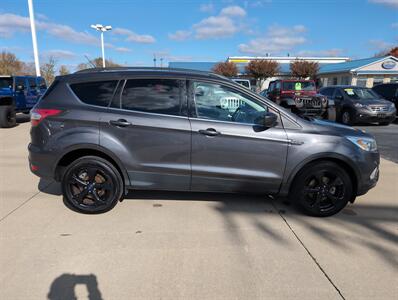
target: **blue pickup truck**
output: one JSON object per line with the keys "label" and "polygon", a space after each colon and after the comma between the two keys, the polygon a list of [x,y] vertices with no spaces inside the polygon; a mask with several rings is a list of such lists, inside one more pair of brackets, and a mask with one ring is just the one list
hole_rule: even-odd
{"label": "blue pickup truck", "polygon": [[16,113],[29,113],[30,109],[34,106],[45,92],[47,88],[44,78],[33,76],[0,76],[0,128],[11,127],[15,126],[16,122]]}

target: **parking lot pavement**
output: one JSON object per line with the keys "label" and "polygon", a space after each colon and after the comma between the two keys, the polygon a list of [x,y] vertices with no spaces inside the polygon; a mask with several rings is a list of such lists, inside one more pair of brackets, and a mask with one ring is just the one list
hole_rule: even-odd
{"label": "parking lot pavement", "polygon": [[387,159],[396,163],[398,163],[398,122],[391,124],[387,126],[371,125],[360,125],[355,127],[366,131],[370,133],[375,136],[380,152],[383,158]]}
{"label": "parking lot pavement", "polygon": [[74,293],[83,298],[90,294],[93,299],[285,299],[289,298],[318,299],[393,299],[398,293],[398,245],[397,226],[398,222],[397,187],[398,164],[382,159],[380,182],[377,187],[335,217],[321,219],[306,217],[287,204],[257,196],[186,193],[144,192],[132,193],[111,212],[101,215],[84,215],[73,212],[63,204],[58,184],[41,181],[29,173],[26,158],[26,146],[28,142],[28,124],[22,124],[15,128],[0,131],[1,150],[0,163],[0,269],[0,299],[71,299]]}

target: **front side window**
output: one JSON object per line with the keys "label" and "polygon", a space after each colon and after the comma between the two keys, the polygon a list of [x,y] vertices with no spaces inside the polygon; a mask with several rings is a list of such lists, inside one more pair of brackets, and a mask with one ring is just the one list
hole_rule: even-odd
{"label": "front side window", "polygon": [[145,112],[172,115],[180,115],[181,105],[180,94],[182,82],[180,80],[168,79],[131,79],[126,81],[126,84],[122,94],[122,108],[125,109]]}
{"label": "front side window", "polygon": [[87,104],[98,106],[106,107],[110,102],[114,92],[116,86],[118,81],[113,80],[111,81],[106,81],[86,82],[71,84],[70,86],[73,91],[79,99],[83,102]]}
{"label": "front side window", "polygon": [[196,111],[196,114],[198,118],[241,123],[252,124],[256,124],[256,118],[263,117],[267,109],[264,105],[254,100],[250,99],[243,94],[230,88],[216,84],[199,82],[193,82],[194,94],[194,99]]}
{"label": "front side window", "polygon": [[40,89],[45,89],[47,88],[46,83],[44,79],[45,78],[39,78],[38,80],[38,84]]}
{"label": "front side window", "polygon": [[26,87],[26,83],[25,78],[17,77],[15,80],[15,85],[17,89],[18,85],[20,87],[23,89],[27,88]]}

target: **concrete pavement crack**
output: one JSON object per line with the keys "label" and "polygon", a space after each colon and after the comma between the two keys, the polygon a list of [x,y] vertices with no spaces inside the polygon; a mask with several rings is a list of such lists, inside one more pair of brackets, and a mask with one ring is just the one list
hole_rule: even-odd
{"label": "concrete pavement crack", "polygon": [[347,298],[345,298],[340,290],[332,280],[326,272],[319,263],[314,256],[299,237],[298,235],[293,229],[285,217],[281,214],[279,210],[276,206],[273,199],[271,202],[273,206],[278,213],[279,215],[288,227],[298,241],[305,250],[310,257],[319,269],[341,297],[341,299],[345,300]]}
{"label": "concrete pavement crack", "polygon": [[[41,193],[40,189],[39,191],[34,194],[18,206],[8,213],[3,217],[0,219],[0,223],[5,220],[5,219],[16,211],[27,203],[35,197]],[[52,183],[51,181],[50,183],[43,188],[43,190],[47,189]]]}

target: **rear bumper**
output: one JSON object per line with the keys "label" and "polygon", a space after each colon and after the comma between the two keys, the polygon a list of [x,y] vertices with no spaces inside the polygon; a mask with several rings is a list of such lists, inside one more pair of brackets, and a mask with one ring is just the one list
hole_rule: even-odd
{"label": "rear bumper", "polygon": [[47,179],[53,179],[55,172],[55,163],[57,163],[50,158],[53,156],[48,154],[50,153],[45,152],[40,148],[30,143],[28,147],[29,155],[29,165],[31,172],[39,177]]}

